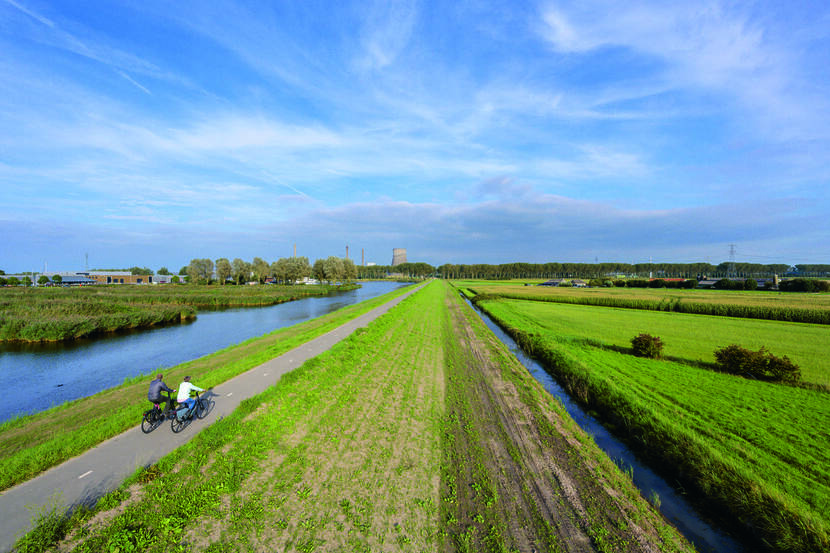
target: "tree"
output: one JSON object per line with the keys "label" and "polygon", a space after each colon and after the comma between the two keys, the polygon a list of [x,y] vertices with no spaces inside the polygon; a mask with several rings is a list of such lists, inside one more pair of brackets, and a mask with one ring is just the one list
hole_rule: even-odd
{"label": "tree", "polygon": [[354,263],[351,259],[345,258],[347,259],[342,260],[343,264],[343,272],[342,279],[348,282],[352,281],[356,279],[358,275],[357,269]]}
{"label": "tree", "polygon": [[224,285],[231,276],[233,271],[230,261],[226,258],[220,258],[216,260],[216,264],[215,266],[217,278],[219,280],[220,284]]}
{"label": "tree", "polygon": [[12,276],[8,278],[7,282],[9,286],[17,286],[20,284],[20,280],[16,277]]}
{"label": "tree", "polygon": [[135,266],[128,269],[132,275],[152,275],[153,273],[152,269],[145,267],[139,267]]}
{"label": "tree", "polygon": [[192,259],[187,269],[187,274],[190,278],[190,283],[203,284],[209,284],[213,275],[214,265],[213,261],[205,258],[206,259]]}
{"label": "tree", "polygon": [[235,258],[232,263],[232,276],[237,284],[242,284],[248,281],[251,275],[251,269],[250,264],[239,258]]}
{"label": "tree", "polygon": [[161,267],[157,272],[157,274],[162,275],[169,275],[171,274],[168,268],[166,267]]}
{"label": "tree", "polygon": [[178,274],[179,276],[183,276],[187,275],[188,266],[184,266],[179,270]]}
{"label": "tree", "polygon": [[24,285],[22,286],[28,287],[32,285],[32,279],[28,276],[23,276],[20,282]]}
{"label": "tree", "polygon": [[259,283],[263,283],[265,279],[268,275],[270,267],[266,261],[259,257],[255,257],[251,265],[252,270],[254,275]]}
{"label": "tree", "polygon": [[178,275],[174,275],[171,279],[171,283],[177,284],[180,283],[180,278]]}
{"label": "tree", "polygon": [[61,284],[62,282],[62,276],[57,274],[52,276],[52,282],[56,284]]}
{"label": "tree", "polygon": [[49,283],[50,283],[50,278],[45,275],[41,275],[38,279],[37,281],[40,286],[45,285]]}

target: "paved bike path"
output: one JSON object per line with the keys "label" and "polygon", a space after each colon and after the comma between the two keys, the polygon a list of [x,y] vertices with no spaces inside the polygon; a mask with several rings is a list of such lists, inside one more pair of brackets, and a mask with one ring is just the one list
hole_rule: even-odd
{"label": "paved bike path", "polygon": [[92,449],[51,469],[32,479],[0,493],[0,551],[10,551],[17,539],[31,529],[32,518],[41,506],[54,504],[63,509],[82,504],[92,505],[102,496],[117,488],[124,479],[134,473],[137,468],[150,465],[188,441],[202,429],[234,411],[241,401],[257,394],[274,384],[284,374],[302,365],[305,361],[322,353],[389,310],[418,289],[418,287],[348,322],[337,328],[215,387],[207,395],[216,402],[214,408],[203,420],[195,420],[179,434],[172,433],[167,422],[149,434],[143,434],[139,425],[106,441]]}

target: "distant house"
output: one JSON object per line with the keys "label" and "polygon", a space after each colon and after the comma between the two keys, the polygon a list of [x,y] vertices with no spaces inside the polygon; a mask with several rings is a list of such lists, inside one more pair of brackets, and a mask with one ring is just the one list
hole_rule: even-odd
{"label": "distant house", "polygon": [[81,276],[86,276],[94,280],[99,284],[153,284],[153,275],[134,275],[128,271],[92,271],[87,273],[77,273]]}
{"label": "distant house", "polygon": [[586,282],[580,279],[572,279],[570,284],[574,287],[587,287],[588,285]]}
{"label": "distant house", "polygon": [[557,287],[562,283],[564,279],[558,278],[560,279],[551,279],[545,282],[539,284],[538,286],[550,286]]}

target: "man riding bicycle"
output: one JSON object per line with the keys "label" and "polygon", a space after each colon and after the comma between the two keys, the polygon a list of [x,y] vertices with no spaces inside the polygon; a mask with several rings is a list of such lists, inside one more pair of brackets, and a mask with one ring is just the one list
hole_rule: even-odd
{"label": "man riding bicycle", "polygon": [[[167,403],[167,409],[171,409],[174,407],[172,398],[169,394],[175,391],[175,390],[167,386],[163,381],[163,374],[158,374],[149,386],[148,396],[148,400],[156,405],[163,403]],[[167,396],[162,395],[162,392],[167,392]]]}
{"label": "man riding bicycle", "polygon": [[196,399],[190,397],[191,391],[204,391],[204,389],[197,387],[190,382],[190,376],[185,376],[183,381],[180,386],[178,391],[177,400],[180,404],[187,404],[188,409],[192,409]]}

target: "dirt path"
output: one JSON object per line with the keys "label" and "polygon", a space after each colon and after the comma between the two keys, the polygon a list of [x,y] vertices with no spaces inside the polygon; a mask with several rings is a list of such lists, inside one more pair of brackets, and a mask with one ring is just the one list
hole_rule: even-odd
{"label": "dirt path", "polygon": [[[473,462],[451,475],[458,500],[455,546],[459,549],[487,550],[489,533],[483,520],[489,511],[491,525],[509,535],[505,545],[520,551],[562,551],[566,552],[683,550],[689,546],[646,503],[610,462],[506,349],[457,298],[447,297],[447,307],[457,348],[454,354],[454,379],[456,384],[448,399],[451,418],[458,421],[453,430],[457,461],[466,456]],[[487,502],[493,498],[498,498],[490,507]]]}

